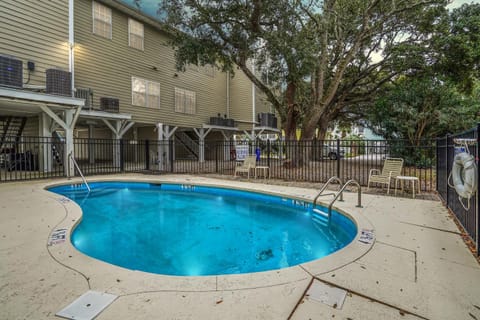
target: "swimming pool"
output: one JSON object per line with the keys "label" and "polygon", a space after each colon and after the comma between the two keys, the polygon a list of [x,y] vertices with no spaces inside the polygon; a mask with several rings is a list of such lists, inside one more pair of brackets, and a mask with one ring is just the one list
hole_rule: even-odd
{"label": "swimming pool", "polygon": [[121,182],[98,182],[89,184],[93,192],[87,193],[84,187],[74,185],[56,186],[48,190],[67,196],[77,202],[83,210],[83,218],[72,234],[71,241],[78,250],[92,257],[129,269],[169,275],[212,275],[246,273],[279,269],[318,259],[339,250],[352,241],[357,232],[355,224],[348,218],[337,212],[333,212],[330,224],[314,213],[310,203],[276,196],[230,189],[194,185]]}

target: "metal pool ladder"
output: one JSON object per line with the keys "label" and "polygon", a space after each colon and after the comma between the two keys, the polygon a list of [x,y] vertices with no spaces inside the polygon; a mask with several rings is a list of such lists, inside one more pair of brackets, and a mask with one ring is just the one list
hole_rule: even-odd
{"label": "metal pool ladder", "polygon": [[88,184],[86,179],[83,174],[81,170],[72,153],[70,153],[69,156],[72,160],[74,164],[74,166],[78,171],[83,181],[83,182],[86,186],[89,192],[91,191],[91,190]]}
{"label": "metal pool ladder", "polygon": [[[312,208],[315,212],[327,217],[330,222],[332,208],[335,201],[340,197],[339,201],[343,201],[343,192],[347,186],[352,184],[356,186],[358,191],[358,203],[356,207],[362,208],[361,201],[361,186],[357,181],[353,179],[349,180],[340,188],[338,192],[335,192],[323,194],[323,192],[331,182],[336,181],[341,185],[342,183],[341,179],[335,176],[333,176],[328,180],[314,199]],[[315,210],[315,206],[317,205],[317,201],[320,196],[325,196],[328,195],[333,195],[334,199],[329,203],[327,214],[319,210]]]}

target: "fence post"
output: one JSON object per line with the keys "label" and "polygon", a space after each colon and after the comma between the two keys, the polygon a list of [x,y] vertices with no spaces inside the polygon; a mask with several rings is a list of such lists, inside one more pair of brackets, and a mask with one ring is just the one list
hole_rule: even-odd
{"label": "fence post", "polygon": [[120,148],[120,171],[123,172],[124,172],[125,159],[124,152],[124,140],[122,139],[119,140]]}
{"label": "fence post", "polygon": [[[214,141],[215,151],[215,172],[218,173],[218,154],[219,144],[215,142]],[[222,143],[222,150],[225,150],[224,145],[224,143]]]}
{"label": "fence post", "polygon": [[340,143],[340,139],[337,138],[336,141],[336,152],[337,156],[336,163],[336,176],[342,179],[342,177],[340,175]]}
{"label": "fence post", "polygon": [[478,123],[477,124],[476,133],[477,137],[476,150],[475,160],[477,164],[477,184],[476,201],[477,199],[476,208],[476,213],[475,211],[477,224],[476,227],[476,240],[477,256],[480,256],[480,238],[479,234],[480,230],[480,219],[479,215],[480,205],[480,198],[478,188],[480,181],[480,173],[478,170],[478,168],[480,153],[479,149],[480,145],[480,122]]}
{"label": "fence post", "polygon": [[439,168],[439,161],[440,153],[439,144],[440,138],[436,138],[435,143],[435,160],[436,178],[436,185],[435,187],[438,193],[439,187],[439,174],[438,176]]}
{"label": "fence post", "polygon": [[445,156],[446,162],[445,160],[446,166],[446,168],[447,178],[445,182],[446,194],[446,199],[447,207],[451,206],[450,205],[450,191],[448,185],[448,171],[450,166],[449,161],[448,152],[449,154],[449,144],[451,139],[450,134],[447,134],[446,137]]}
{"label": "fence post", "polygon": [[267,165],[270,169],[270,165],[271,149],[271,143],[270,139],[267,139]]}
{"label": "fence post", "polygon": [[173,143],[174,141],[169,139],[168,142],[168,147],[169,151],[168,154],[170,166],[170,172],[173,173],[174,171],[174,152]]}
{"label": "fence post", "polygon": [[146,170],[150,170],[150,151],[149,140],[145,140],[145,166]]}

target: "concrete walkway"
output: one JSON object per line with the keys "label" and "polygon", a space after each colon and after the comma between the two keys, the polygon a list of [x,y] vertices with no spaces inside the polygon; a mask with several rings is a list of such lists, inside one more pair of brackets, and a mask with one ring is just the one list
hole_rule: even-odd
{"label": "concrete walkway", "polygon": [[[73,182],[66,180],[43,181],[0,184],[0,319],[58,319],[54,314],[89,290],[111,293],[120,296],[96,318],[99,319],[337,319],[480,319],[480,266],[465,245],[447,211],[439,201],[418,200],[374,195],[363,195],[363,209],[356,208],[356,193],[345,193],[346,202],[336,202],[337,208],[352,216],[361,228],[373,228],[377,239],[371,246],[362,244],[355,239],[352,244],[331,256],[309,263],[281,270],[242,275],[198,277],[175,277],[158,275],[124,269],[88,257],[75,250],[69,242],[47,246],[51,231],[63,227],[72,228],[79,220],[82,213],[76,204],[43,189],[48,185]],[[190,184],[208,184],[262,191],[311,201],[318,191],[313,189],[180,175],[157,176],[135,175],[95,177],[102,180],[110,179],[160,181]],[[312,283],[321,283],[348,291],[342,308],[317,302],[304,294]]]}

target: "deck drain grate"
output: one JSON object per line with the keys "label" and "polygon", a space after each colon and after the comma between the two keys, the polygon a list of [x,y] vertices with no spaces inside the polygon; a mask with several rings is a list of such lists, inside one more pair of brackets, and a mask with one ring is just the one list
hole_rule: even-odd
{"label": "deck drain grate", "polygon": [[88,291],[82,295],[69,305],[57,313],[56,315],[67,319],[82,320],[89,320],[93,319],[115,300],[118,297],[115,295],[94,291]]}
{"label": "deck drain grate", "polygon": [[347,292],[345,290],[325,284],[315,279],[314,281],[309,289],[306,294],[309,299],[321,302],[337,309],[341,309],[345,300]]}

